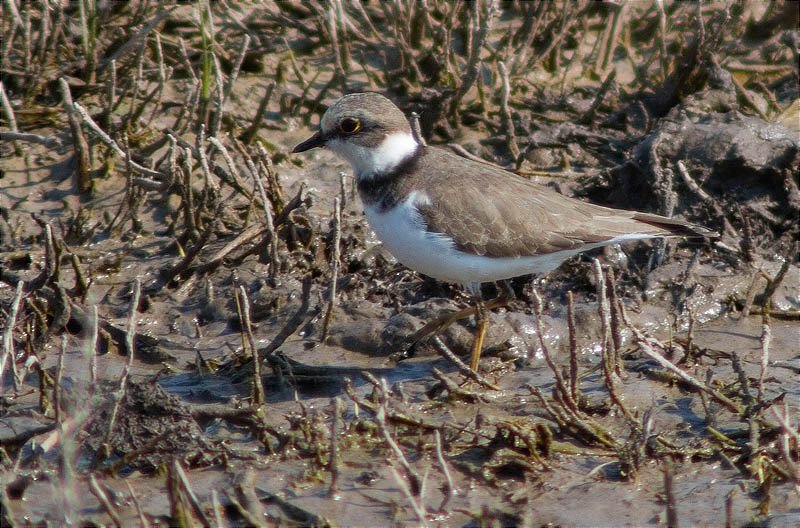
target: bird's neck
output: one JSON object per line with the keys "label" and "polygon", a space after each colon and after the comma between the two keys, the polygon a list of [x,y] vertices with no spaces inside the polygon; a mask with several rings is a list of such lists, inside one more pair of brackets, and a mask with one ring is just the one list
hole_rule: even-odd
{"label": "bird's neck", "polygon": [[410,132],[398,131],[386,135],[380,143],[374,146],[367,146],[341,140],[330,146],[351,164],[358,182],[367,182],[390,176],[419,153],[420,146]]}

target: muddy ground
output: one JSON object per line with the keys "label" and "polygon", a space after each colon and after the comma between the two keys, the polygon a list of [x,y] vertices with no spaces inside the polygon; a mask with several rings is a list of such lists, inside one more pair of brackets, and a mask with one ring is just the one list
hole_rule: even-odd
{"label": "muddy ground", "polygon": [[[151,2],[42,4],[3,2],[0,210],[0,318],[4,341],[0,363],[1,526],[119,525],[562,526],[678,525],[787,526],[800,520],[800,272],[797,241],[800,209],[797,3],[447,3],[219,3],[172,6]],[[291,156],[291,147],[312,134],[324,109],[344,92],[378,90],[418,116],[426,140],[486,159],[565,193],[603,204],[678,216],[717,230],[719,239],[616,246],[572,259],[547,276],[514,279],[515,301],[494,311],[478,376],[457,360],[469,350],[474,322],[464,318],[438,336],[409,347],[406,338],[434,317],[469,306],[464,290],[408,271],[383,252],[363,216],[348,167],[326,150]]]}

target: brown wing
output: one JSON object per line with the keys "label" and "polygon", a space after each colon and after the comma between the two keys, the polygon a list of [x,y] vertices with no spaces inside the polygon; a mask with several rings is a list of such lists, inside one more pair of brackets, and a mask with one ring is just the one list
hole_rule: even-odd
{"label": "brown wing", "polygon": [[[424,174],[430,204],[420,206],[420,212],[429,229],[450,236],[458,248],[471,253],[495,257],[514,257],[547,253],[578,248],[587,244],[601,244],[619,236],[628,235],[632,238],[654,236],[708,236],[714,234],[707,230],[681,221],[651,214],[611,209],[569,198],[530,182],[514,174],[456,156],[440,149],[428,147],[420,160],[417,174]],[[469,178],[469,184],[458,187],[452,184],[451,175],[441,170],[442,166],[458,167],[459,176]]]}

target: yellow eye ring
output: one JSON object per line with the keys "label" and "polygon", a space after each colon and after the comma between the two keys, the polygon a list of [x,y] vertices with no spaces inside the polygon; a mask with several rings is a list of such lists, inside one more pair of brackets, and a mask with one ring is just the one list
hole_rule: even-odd
{"label": "yellow eye ring", "polygon": [[342,133],[347,134],[353,134],[357,132],[361,129],[361,124],[359,119],[353,118],[343,118],[339,123],[339,128]]}

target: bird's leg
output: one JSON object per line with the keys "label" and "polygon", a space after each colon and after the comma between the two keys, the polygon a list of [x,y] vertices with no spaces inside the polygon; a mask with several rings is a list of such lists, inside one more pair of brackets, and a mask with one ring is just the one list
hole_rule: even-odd
{"label": "bird's leg", "polygon": [[509,280],[502,280],[497,282],[501,287],[501,293],[494,299],[490,303],[494,307],[502,307],[507,306],[510,302],[514,300],[516,296]]}
{"label": "bird's leg", "polygon": [[493,308],[506,306],[514,299],[515,295],[509,281],[504,280],[500,282],[502,286],[502,293],[487,303],[484,302],[481,292],[480,287],[472,288],[475,305],[475,310],[476,332],[473,342],[471,352],[470,368],[474,372],[478,371],[480,357],[488,326],[489,316],[489,310]]}
{"label": "bird's leg", "polygon": [[[442,332],[455,322],[464,318],[474,315],[476,316],[476,322],[481,318],[478,313],[478,301],[474,305],[439,317],[425,325],[419,330],[404,340],[401,346],[404,352],[410,349],[417,343],[424,339]],[[473,290],[473,299],[478,299],[483,308],[484,314],[495,308],[506,306],[514,297],[514,293],[507,281],[501,281],[503,288],[503,292],[497,297],[487,302],[483,301],[478,289],[477,295]],[[481,340],[485,337],[485,327],[483,333]],[[483,317],[484,321],[488,318]],[[480,349],[477,354],[480,355]],[[475,342],[473,341],[473,349]]]}
{"label": "bird's leg", "polygon": [[480,357],[482,350],[488,323],[488,311],[479,291],[475,296],[475,311],[476,331],[471,350],[470,368],[474,372],[478,371]]}

